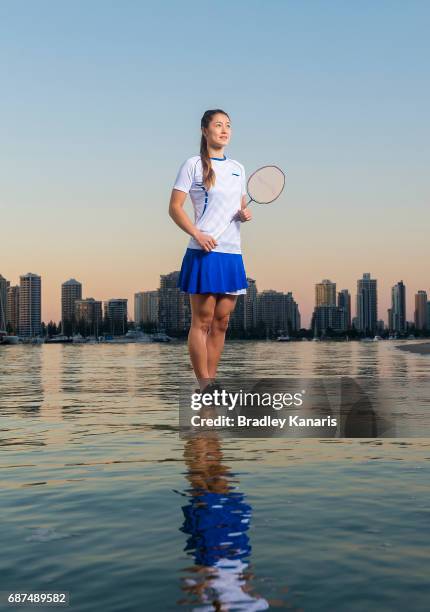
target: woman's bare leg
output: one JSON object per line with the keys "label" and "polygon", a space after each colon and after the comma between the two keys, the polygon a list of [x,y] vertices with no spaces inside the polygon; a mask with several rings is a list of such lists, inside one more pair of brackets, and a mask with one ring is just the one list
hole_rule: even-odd
{"label": "woman's bare leg", "polygon": [[224,345],[226,331],[228,327],[229,319],[231,313],[234,309],[237,301],[237,296],[224,294],[218,294],[213,317],[206,343],[207,351],[207,358],[208,378],[215,379],[218,365]]}
{"label": "woman's bare leg", "polygon": [[216,294],[190,294],[190,300],[192,315],[192,319],[188,337],[188,348],[192,365],[201,390],[210,382],[210,376],[208,370],[207,341],[207,337],[214,314],[216,302]]}

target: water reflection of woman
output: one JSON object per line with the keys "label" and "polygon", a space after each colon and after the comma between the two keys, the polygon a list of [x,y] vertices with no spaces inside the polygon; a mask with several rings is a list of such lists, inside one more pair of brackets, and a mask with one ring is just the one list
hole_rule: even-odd
{"label": "water reflection of woman", "polygon": [[185,519],[181,531],[189,535],[185,549],[189,555],[194,557],[195,565],[188,569],[193,572],[193,578],[185,578],[181,588],[192,597],[179,603],[195,604],[204,604],[192,609],[200,612],[237,610],[250,612],[269,609],[269,604],[265,599],[251,593],[251,573],[247,569],[251,548],[247,532],[249,528],[252,508],[244,499],[244,494],[235,490],[229,467],[222,464],[222,451],[216,433],[211,433],[204,437],[194,437],[185,444],[184,457],[188,470],[186,475],[192,487],[188,490],[189,503],[182,507]]}

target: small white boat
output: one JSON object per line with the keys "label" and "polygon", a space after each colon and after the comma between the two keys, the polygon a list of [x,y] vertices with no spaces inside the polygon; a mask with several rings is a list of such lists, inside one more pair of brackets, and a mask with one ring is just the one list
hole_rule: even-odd
{"label": "small white boat", "polygon": [[85,343],[86,341],[86,340],[81,334],[77,334],[73,336],[72,341],[74,343]]}
{"label": "small white boat", "polygon": [[63,335],[56,335],[46,339],[46,343],[59,343],[72,342],[72,339],[67,336]]}
{"label": "small white boat", "polygon": [[287,335],[281,335],[277,337],[277,341],[280,342],[284,342],[289,341],[292,339]]}
{"label": "small white boat", "polygon": [[150,343],[152,340],[151,336],[140,331],[130,330],[124,335],[111,337],[102,339],[104,342],[109,343],[119,344],[130,343]]}

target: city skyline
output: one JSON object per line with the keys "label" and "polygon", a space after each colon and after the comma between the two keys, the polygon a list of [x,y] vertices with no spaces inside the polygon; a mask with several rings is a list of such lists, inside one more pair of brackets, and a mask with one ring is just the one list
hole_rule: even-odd
{"label": "city skyline", "polygon": [[[414,321],[415,303],[415,295],[420,291],[426,291],[430,296],[430,279],[427,287],[424,282],[416,288],[408,290],[409,284],[404,276],[390,282],[380,279],[372,273],[372,276],[378,280],[378,312],[383,312],[382,316],[378,315],[378,319],[383,319],[385,324],[388,324],[388,309],[391,308],[392,288],[399,280],[403,281],[406,288],[406,317],[408,321]],[[279,283],[275,286],[263,286],[259,282],[259,291],[268,290],[287,292],[291,291],[296,296],[296,300],[299,304],[304,327],[309,327],[312,319],[312,315],[315,304],[315,291],[299,282],[300,292]],[[44,295],[50,295],[54,299],[42,299],[42,321],[61,321],[61,286],[64,280],[60,280],[59,288],[54,286],[52,279],[47,279],[44,284]],[[103,302],[112,299],[125,298],[132,304],[136,293],[142,291],[154,291],[154,285],[150,286],[146,285],[134,291],[121,282],[122,289],[115,292],[106,290],[100,283],[96,282],[93,290],[87,291],[88,297],[96,297]],[[339,291],[346,289],[351,292],[351,285],[355,290],[358,277],[347,285],[334,281]],[[160,272],[156,276],[155,287],[159,285]],[[250,274],[247,269],[247,276],[256,279],[256,275]],[[313,281],[313,289],[322,281]],[[9,280],[11,279],[2,272],[3,276]],[[84,279],[88,273],[88,269],[83,275]],[[322,274],[321,279],[325,278],[327,274]],[[11,285],[16,285],[20,282],[15,283],[10,281]],[[71,279],[79,275],[70,275]],[[41,277],[46,278],[43,274],[38,273]],[[87,284],[82,279],[82,285]],[[19,273],[18,279],[23,274]],[[334,275],[329,276],[333,279]]]}
{"label": "city skyline", "polygon": [[[302,328],[309,329],[313,324],[316,306],[344,306],[349,312],[349,326],[352,319],[359,317],[360,309],[364,308],[359,299],[359,289],[365,284],[374,284],[375,311],[374,315],[375,323],[382,320],[385,326],[389,328],[391,323],[398,321],[391,326],[403,330],[408,322],[414,322],[416,318],[417,306],[425,295],[424,304],[418,317],[426,319],[430,310],[427,301],[430,291],[421,288],[409,293],[406,285],[401,279],[391,286],[389,307],[384,312],[381,305],[379,280],[371,277],[370,273],[363,273],[361,278],[356,279],[356,287],[355,291],[347,287],[340,287],[336,281],[326,278],[314,283],[314,299],[309,324],[304,321],[301,305],[294,291],[281,291],[281,293],[293,295],[299,309]],[[84,284],[73,277],[61,283],[58,309],[62,313],[58,319],[50,319],[43,316],[43,305],[41,310],[41,320],[46,324],[50,321],[57,323],[70,316],[70,303],[76,300],[87,303],[92,301],[99,305],[117,301],[125,303],[125,311],[128,315],[128,320],[136,321],[136,296],[143,294],[151,294],[160,290],[163,277],[180,272],[176,271],[166,274],[160,274],[157,288],[145,290],[132,291],[132,298],[122,297],[94,298],[95,294],[89,293],[84,298],[82,290]],[[14,283],[0,272],[0,294],[3,285],[11,291],[11,299],[15,300],[15,292],[18,287],[17,303],[19,299],[19,284]],[[40,300],[42,305],[43,291],[40,287],[42,276],[34,273],[20,274],[20,281],[24,280],[28,282],[27,277],[36,277],[39,281]],[[262,288],[256,280],[248,276],[248,280],[255,284],[259,294],[272,291],[279,292],[279,290],[272,288]],[[412,317],[408,316],[406,305],[407,295],[413,304]],[[399,307],[399,287],[402,293],[401,304]],[[131,316],[131,308],[126,304],[133,304],[133,316]],[[9,301],[8,297],[3,297],[5,304]],[[403,322],[398,323],[400,316]],[[85,303],[80,306],[85,308]]]}

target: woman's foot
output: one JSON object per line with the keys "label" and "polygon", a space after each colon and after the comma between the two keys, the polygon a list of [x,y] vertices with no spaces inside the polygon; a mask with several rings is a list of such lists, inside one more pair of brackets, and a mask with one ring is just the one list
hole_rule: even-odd
{"label": "woman's foot", "polygon": [[212,397],[212,401],[214,401],[214,391],[219,390],[217,391],[221,391],[219,385],[216,385],[215,382],[209,382],[203,389],[197,388],[195,389],[195,393],[197,393],[203,395],[209,395]]}

